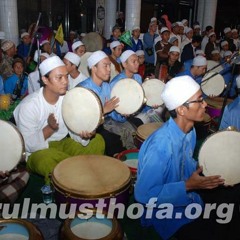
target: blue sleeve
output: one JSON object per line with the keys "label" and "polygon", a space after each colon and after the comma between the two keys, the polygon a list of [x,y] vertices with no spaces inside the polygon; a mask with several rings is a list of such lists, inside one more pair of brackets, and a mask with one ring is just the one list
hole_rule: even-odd
{"label": "blue sleeve", "polygon": [[3,80],[1,76],[0,77],[0,94],[5,94],[4,89]]}
{"label": "blue sleeve", "polygon": [[[192,202],[192,198],[189,197],[186,191],[185,182],[183,181],[170,182],[166,183],[168,179],[169,174],[174,170],[170,169],[170,162],[174,161],[173,156],[168,153],[172,150],[167,148],[170,146],[161,147],[161,151],[159,146],[160,142],[151,142],[147,147],[145,143],[145,145],[139,155],[139,159],[142,158],[143,162],[142,166],[138,165],[141,169],[141,173],[137,177],[137,182],[135,186],[135,197],[138,202],[147,204],[150,198],[157,198],[157,205],[164,203],[170,203],[176,206],[185,206]],[[147,152],[144,152],[146,148],[148,149]]]}
{"label": "blue sleeve", "polygon": [[226,129],[230,124],[229,123],[229,113],[228,106],[226,106],[224,110],[224,112],[222,116],[221,122],[219,127],[219,131],[220,130]]}
{"label": "blue sleeve", "polygon": [[5,94],[12,94],[14,90],[16,83],[14,80],[13,76],[12,76],[8,78],[7,78],[4,83],[4,88]]}
{"label": "blue sleeve", "polygon": [[27,93],[28,87],[28,78],[26,75],[24,78],[23,86],[21,90],[21,95],[23,96]]}

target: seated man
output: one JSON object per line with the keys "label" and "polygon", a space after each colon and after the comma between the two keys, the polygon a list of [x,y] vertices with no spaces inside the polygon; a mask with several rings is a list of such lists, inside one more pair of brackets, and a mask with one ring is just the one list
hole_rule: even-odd
{"label": "seated man", "polygon": [[[239,223],[240,219],[239,208],[239,202],[240,198],[239,189],[240,185],[238,184],[232,187],[223,186],[225,181],[219,175],[211,176],[202,176],[202,166],[198,167],[196,162],[193,158],[193,153],[196,142],[196,134],[194,128],[194,121],[203,121],[205,110],[207,105],[202,96],[201,88],[190,76],[182,76],[171,79],[166,85],[161,96],[166,106],[170,113],[171,117],[164,125],[153,133],[142,145],[139,154],[139,158],[137,178],[135,189],[135,197],[137,201],[145,206],[145,210],[142,219],[143,226],[153,226],[163,240],[168,239],[175,234],[178,240],[198,240],[209,239],[213,240],[239,239]],[[220,217],[218,211],[221,206],[229,203],[233,203],[231,215],[228,222],[218,221]],[[214,205],[214,209],[208,209]],[[194,210],[191,206],[195,205]]]}
{"label": "seated man", "polygon": [[68,72],[66,66],[59,57],[55,56],[47,59],[42,62],[39,67],[42,77],[43,87],[37,91],[27,96],[17,107],[14,111],[14,117],[18,128],[23,136],[28,159],[27,160],[27,165],[28,169],[45,177],[46,184],[49,182],[49,175],[57,164],[68,157],[85,154],[104,154],[105,142],[100,135],[86,132],[75,134],[67,129],[62,116],[62,101],[68,87]]}
{"label": "seated man", "polygon": [[222,117],[221,122],[219,129],[220,130],[226,129],[227,127],[231,126],[235,127],[239,132],[240,130],[240,120],[239,116],[240,112],[240,74],[236,79],[237,89],[238,95],[233,102],[225,107],[224,112]]}

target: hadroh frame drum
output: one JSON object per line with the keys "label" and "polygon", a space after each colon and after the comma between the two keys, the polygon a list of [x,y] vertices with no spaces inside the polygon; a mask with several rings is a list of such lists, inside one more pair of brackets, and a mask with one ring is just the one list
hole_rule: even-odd
{"label": "hadroh frame drum", "polygon": [[118,222],[115,217],[111,218],[107,218],[107,215],[104,213],[99,213],[95,210],[88,210],[93,212],[88,218],[87,216],[82,218],[77,216],[79,213],[76,214],[75,218],[71,219],[69,218],[65,220],[63,225],[61,229],[61,240],[117,240],[123,240],[123,232]]}
{"label": "hadroh frame drum", "polygon": [[225,131],[220,131],[209,136],[202,145],[200,149],[198,158],[200,166],[203,166],[203,173],[205,176],[220,175],[225,181],[225,185],[232,185],[240,183],[240,149],[239,145],[240,139],[240,132],[236,131],[224,130]]}
{"label": "hadroh frame drum", "polygon": [[105,210],[108,210],[110,199],[115,197],[115,201],[120,203],[127,204],[129,199],[129,189],[131,185],[131,174],[129,168],[123,163],[115,158],[98,155],[85,155],[83,156],[77,156],[68,158],[59,163],[54,169],[52,176],[52,183],[55,189],[55,198],[57,203],[75,203],[79,206],[83,203],[90,203],[94,208],[99,199],[103,199],[105,204],[107,205]]}
{"label": "hadroh frame drum", "polygon": [[19,219],[0,219],[0,240],[44,240],[43,236],[39,229],[33,224],[32,223],[25,220]]}
{"label": "hadroh frame drum", "polygon": [[16,166],[20,161],[25,159],[25,152],[24,141],[22,136],[18,129],[17,130],[16,126],[11,123],[6,121],[0,120],[0,149],[1,157],[0,166],[0,170],[4,172],[6,171],[10,171],[16,167]]}
{"label": "hadroh frame drum", "polygon": [[142,85],[142,87],[143,87],[146,99],[146,105],[153,107],[154,106],[161,106],[163,103],[163,101],[161,97],[161,94],[164,88],[165,84],[161,81],[158,79],[148,79],[147,81],[146,79]]}
{"label": "hadroh frame drum", "polygon": [[92,91],[88,89],[81,87],[75,87],[66,93],[63,99],[62,106],[62,112],[63,118],[68,128],[75,133],[79,134],[83,131],[91,132],[95,130],[103,121],[103,111],[101,102],[97,95]]}
{"label": "hadroh frame drum", "polygon": [[154,122],[150,123],[147,123],[142,125],[138,127],[135,136],[134,141],[137,148],[140,149],[140,148],[142,144],[147,138],[149,136],[156,130],[161,127],[163,123],[161,122]]}
{"label": "hadroh frame drum", "polygon": [[122,79],[116,83],[113,87],[111,91],[111,98],[116,96],[120,100],[117,107],[115,109],[117,112],[123,115],[128,115],[136,113],[142,106],[145,102],[146,101],[143,88],[142,87],[136,80],[128,78],[124,79]]}

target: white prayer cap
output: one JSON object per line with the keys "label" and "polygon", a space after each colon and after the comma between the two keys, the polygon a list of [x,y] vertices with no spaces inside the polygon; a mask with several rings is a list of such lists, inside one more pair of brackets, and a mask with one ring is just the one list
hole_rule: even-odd
{"label": "white prayer cap", "polygon": [[169,49],[169,53],[172,52],[176,52],[180,53],[180,51],[179,47],[175,46],[173,46]]}
{"label": "white prayer cap", "polygon": [[232,33],[237,32],[239,31],[236,29],[232,29],[232,31],[231,29]]}
{"label": "white prayer cap", "polygon": [[224,57],[228,57],[232,55],[232,52],[230,51],[225,51],[223,55]]}
{"label": "white prayer cap", "polygon": [[195,52],[196,56],[200,55],[205,56],[205,54],[203,50],[199,49],[198,48]]}
{"label": "white prayer cap", "polygon": [[81,33],[80,35],[81,37],[85,37],[86,35],[86,33]]}
{"label": "white prayer cap", "polygon": [[47,43],[51,44],[50,43],[48,40],[43,40],[40,44],[40,46],[42,46]]}
{"label": "white prayer cap", "polygon": [[120,57],[120,61],[123,63],[126,62],[127,59],[131,56],[135,54],[135,55],[137,54],[133,51],[131,50],[127,50],[123,52]]}
{"label": "white prayer cap", "polygon": [[220,54],[220,51],[217,49],[216,49],[212,51],[211,54]]}
{"label": "white prayer cap", "polygon": [[69,52],[63,57],[78,67],[80,63],[81,59],[77,54],[70,52]]}
{"label": "white prayer cap", "polygon": [[236,84],[238,89],[240,89],[240,76],[239,74],[237,78],[236,76]]}
{"label": "white prayer cap", "polygon": [[12,41],[8,40],[4,41],[3,41],[1,45],[1,49],[4,51],[6,51],[13,47],[14,45],[14,43]]}
{"label": "white prayer cap", "polygon": [[110,48],[111,49],[112,49],[118,46],[123,45],[118,41],[113,41],[112,43],[111,41]]}
{"label": "white prayer cap", "polygon": [[144,51],[142,50],[137,50],[136,53],[137,56],[140,56],[144,55]]}
{"label": "white prayer cap", "polygon": [[73,43],[72,46],[72,50],[74,51],[79,47],[84,45],[82,41],[77,41]]}
{"label": "white prayer cap", "polygon": [[193,60],[193,61],[192,65],[195,66],[206,66],[207,65],[207,61],[205,57],[198,55],[200,56],[195,57]]}
{"label": "white prayer cap", "polygon": [[184,24],[188,22],[188,20],[187,19],[183,19],[181,22],[183,23],[181,24]]}
{"label": "white prayer cap", "polygon": [[228,44],[228,42],[226,40],[221,42],[221,47],[222,47]]}
{"label": "white prayer cap", "polygon": [[224,27],[224,32],[225,34],[229,32],[231,32],[231,28],[230,27],[226,27],[225,29]]}
{"label": "white prayer cap", "polygon": [[190,33],[188,32],[192,31],[194,30],[190,27],[187,27],[185,30],[185,34]]}
{"label": "white prayer cap", "polygon": [[215,35],[217,34],[214,32],[210,32],[208,35],[208,37],[212,37],[210,36]]}
{"label": "white prayer cap", "polygon": [[179,39],[175,36],[174,36],[170,38],[168,42],[172,44],[177,40]]}
{"label": "white prayer cap", "polygon": [[133,26],[132,29],[132,31],[136,30],[140,30],[140,27],[138,26]]}
{"label": "white prayer cap", "polygon": [[27,32],[23,32],[21,35],[21,39],[25,37],[25,36],[29,36],[31,35]]}
{"label": "white prayer cap", "polygon": [[0,31],[0,40],[3,39],[5,39],[5,32]]}
{"label": "white prayer cap", "polygon": [[[51,56],[49,54],[45,52],[41,53],[41,50],[39,50],[40,54],[40,56],[45,56],[43,57],[48,58]],[[38,62],[38,51],[36,50],[34,54],[34,59],[32,59],[36,62]]]}
{"label": "white prayer cap", "polygon": [[150,21],[151,22],[157,21],[157,18],[156,17],[152,17]]}
{"label": "white prayer cap", "polygon": [[75,36],[76,32],[72,30],[71,29],[70,34],[74,34]]}
{"label": "white prayer cap", "polygon": [[192,28],[196,29],[200,29],[200,25],[194,25],[194,27]]}
{"label": "white prayer cap", "polygon": [[99,50],[97,51],[95,51],[87,60],[88,66],[90,69],[103,59],[105,58],[109,58],[108,57],[103,51]]}
{"label": "white prayer cap", "polygon": [[186,76],[182,76],[173,78],[169,81],[167,83],[164,88],[162,93],[161,96],[168,110],[170,111],[175,109],[183,104],[190,98],[200,89],[200,85],[194,80],[189,76],[185,75]]}
{"label": "white prayer cap", "polygon": [[39,69],[42,76],[44,76],[51,71],[56,68],[61,66],[65,66],[65,65],[61,59],[57,56],[52,56],[54,57],[50,57],[45,60],[39,65]]}
{"label": "white prayer cap", "polygon": [[177,22],[178,26],[184,27],[184,26],[182,22]]}
{"label": "white prayer cap", "polygon": [[168,28],[166,27],[162,27],[160,31],[161,34],[166,31],[170,32]]}

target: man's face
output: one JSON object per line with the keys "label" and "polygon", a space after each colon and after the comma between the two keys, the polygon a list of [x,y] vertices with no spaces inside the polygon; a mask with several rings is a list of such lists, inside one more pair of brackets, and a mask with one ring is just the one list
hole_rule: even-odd
{"label": "man's face", "polygon": [[64,58],[63,61],[67,68],[68,73],[69,73],[74,69],[77,67],[74,65],[68,60]]}
{"label": "man's face", "polygon": [[114,38],[114,39],[118,39],[121,35],[121,33],[120,29],[116,28],[118,29],[115,29],[112,33],[112,34]]}
{"label": "man's face", "polygon": [[17,51],[17,49],[15,45],[12,46],[14,47],[12,47],[8,50],[6,52],[9,57],[12,57],[16,55]]}
{"label": "man's face", "polygon": [[111,67],[111,62],[108,57],[105,58],[101,60],[101,61],[96,64],[98,65],[93,66],[92,71],[94,75],[97,75],[95,76],[103,81],[108,81],[110,78],[110,74],[111,70],[110,65]]}
{"label": "man's face", "polygon": [[24,68],[23,64],[20,62],[16,62],[13,67],[13,70],[16,75],[21,76],[19,75],[23,74]]}
{"label": "man's face", "polygon": [[196,74],[194,75],[198,76],[202,76],[206,73],[207,67],[207,65],[203,66],[197,66],[196,69]]}
{"label": "man's face", "polygon": [[169,54],[169,58],[170,62],[174,63],[179,59],[179,55],[181,55],[177,52],[170,52]]}
{"label": "man's face", "polygon": [[86,48],[83,44],[82,46],[80,46],[76,49],[75,53],[79,56],[82,57],[80,56],[84,55],[85,51],[86,53]]}
{"label": "man's face", "polygon": [[122,53],[122,49],[123,49],[122,45],[120,45],[118,46],[113,49],[112,50],[112,54],[117,58],[119,58]]}
{"label": "man's face", "polygon": [[162,40],[162,41],[167,42],[168,42],[168,41],[170,37],[170,32],[169,31],[165,31],[161,34]]}
{"label": "man's face", "polygon": [[139,65],[138,56],[134,54],[130,56],[124,64],[123,62],[123,65],[124,69],[128,71],[133,74],[138,72]]}
{"label": "man's face", "polygon": [[140,35],[140,30],[138,29],[132,31],[132,36],[136,39],[138,39]]}
{"label": "man's face", "polygon": [[25,36],[22,38],[23,43],[26,45],[27,45],[31,43],[31,39],[29,35]]}
{"label": "man's face", "polygon": [[51,71],[48,78],[44,77],[43,78],[44,84],[46,85],[45,88],[49,91],[53,93],[55,95],[63,95],[66,93],[68,86],[68,73],[67,68],[66,66],[62,66],[56,68]]}
{"label": "man's face", "polygon": [[192,97],[188,99],[186,106],[185,116],[187,120],[196,122],[200,122],[204,120],[205,110],[207,104],[203,99],[202,95],[202,91],[199,89]]}

